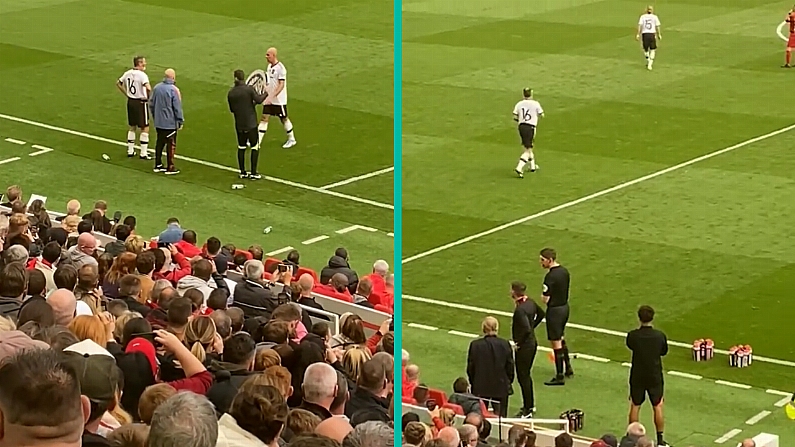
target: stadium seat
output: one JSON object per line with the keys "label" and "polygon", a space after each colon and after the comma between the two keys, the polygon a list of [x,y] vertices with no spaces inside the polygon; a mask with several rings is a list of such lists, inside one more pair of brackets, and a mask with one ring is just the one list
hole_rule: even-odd
{"label": "stadium seat", "polygon": [[456,415],[460,415],[465,416],[465,414],[462,406],[448,402],[443,405],[442,408],[446,408],[450,409],[454,411]]}
{"label": "stadium seat", "polygon": [[483,417],[488,418],[497,417],[497,416],[489,411],[487,406],[483,400],[480,400],[480,403],[481,413]]}
{"label": "stadium seat", "polygon": [[402,402],[412,405],[418,405],[417,400],[410,396],[403,396],[402,398]]}
{"label": "stadium seat", "polygon": [[300,278],[303,274],[310,274],[314,279],[315,283],[319,283],[319,281],[318,276],[316,272],[310,268],[304,267],[299,267],[299,268],[295,273],[293,278],[296,279]]}
{"label": "stadium seat", "polygon": [[429,388],[429,399],[432,399],[436,401],[437,405],[444,407],[447,403],[447,397],[444,391],[436,389]]}
{"label": "stadium seat", "polygon": [[373,291],[372,291],[370,295],[368,297],[368,301],[375,306],[383,304],[382,303],[382,297],[380,293]]}
{"label": "stadium seat", "polygon": [[265,259],[264,264],[265,271],[271,272],[276,270],[275,266],[282,263],[282,261],[276,258],[268,257],[270,258]]}
{"label": "stadium seat", "polygon": [[379,304],[374,306],[374,309],[381,312],[387,313],[391,315],[393,314],[393,311],[387,307]]}

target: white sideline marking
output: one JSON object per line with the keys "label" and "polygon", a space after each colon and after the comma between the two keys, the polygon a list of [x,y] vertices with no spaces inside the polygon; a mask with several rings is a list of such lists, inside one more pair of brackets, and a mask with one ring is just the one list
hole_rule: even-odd
{"label": "white sideline marking", "polygon": [[479,337],[478,336],[478,335],[470,333],[453,330],[448,331],[448,334],[465,337],[474,339]]}
{"label": "white sideline marking", "polygon": [[788,404],[791,400],[791,397],[786,397],[778,401],[773,405],[775,406],[781,408]]}
{"label": "white sideline marking", "polygon": [[349,184],[362,180],[374,177],[394,171],[394,167],[389,167],[380,170],[357,176],[349,178],[348,179],[333,183],[320,187],[321,190],[326,190]]}
{"label": "white sideline marking", "polygon": [[316,243],[330,238],[326,235],[322,235],[317,237],[316,237],[306,240],[301,243],[304,245],[308,245]]}
{"label": "white sideline marking", "polygon": [[5,160],[0,160],[0,165],[16,161],[20,160],[20,157],[12,157],[14,158],[3,159]]}
{"label": "white sideline marking", "polygon": [[394,233],[390,232],[386,234],[388,235],[386,236],[390,237],[394,237]]}
{"label": "white sideline marking", "polygon": [[626,182],[617,185],[557,206],[498,226],[484,231],[417,254],[404,259],[401,263],[405,264],[475,240],[501,231],[574,206],[655,178],[700,162],[735,150],[789,131],[795,128],[795,124],[777,130],[742,142],[692,159]]}
{"label": "white sideline marking", "polygon": [[774,395],[790,397],[792,396],[792,393],[785,392],[777,390],[769,389],[765,391],[767,392],[766,393]]}
{"label": "white sideline marking", "polygon": [[34,144],[32,147],[34,149],[40,149],[36,152],[31,153],[28,155],[32,157],[40,155],[53,151],[54,149]]}
{"label": "white sideline marking", "polygon": [[620,365],[626,367],[631,367],[632,365],[633,364],[626,362],[624,362]]}
{"label": "white sideline marking", "polygon": [[370,232],[374,232],[378,231],[377,229],[360,225],[354,225],[335,231],[335,233],[340,234],[344,234],[357,230],[362,230]]}
{"label": "white sideline marking", "polygon": [[292,246],[286,246],[288,247],[281,248],[277,250],[266,253],[266,256],[273,256],[290,251],[294,249]]}
{"label": "white sideline marking", "polygon": [[722,444],[728,441],[736,436],[742,432],[742,430],[740,429],[733,429],[714,441],[714,442],[718,444]]}
{"label": "white sideline marking", "polygon": [[409,327],[417,329],[422,329],[424,330],[435,331],[439,329],[436,327],[425,325],[414,323],[409,323],[408,326]]}
{"label": "white sideline marking", "polygon": [[699,375],[692,374],[676,371],[668,371],[668,374],[671,375],[686,378],[697,380],[701,380],[703,377]]}
{"label": "white sideline marking", "polygon": [[778,25],[777,30],[776,29],[777,35],[783,40],[788,42],[788,38],[783,34],[783,28],[786,26],[787,22],[785,21]]}
{"label": "white sideline marking", "polygon": [[[404,294],[402,296],[404,300],[421,302],[434,305],[484,314],[511,317],[513,313],[461,304]],[[574,323],[568,323],[566,327],[592,332],[615,336],[625,338],[627,334],[624,332]],[[754,361],[775,364],[782,366],[795,367],[795,362],[754,355]],[[669,340],[668,342],[669,346],[675,346],[692,350],[692,343],[686,343]],[[730,354],[725,350],[715,349],[714,352],[718,354],[725,355]],[[792,128],[795,128],[793,124]]]}
{"label": "white sideline marking", "polygon": [[753,425],[757,423],[763,419],[773,413],[771,413],[771,411],[764,410],[766,411],[762,411],[756,415],[746,421],[747,426],[748,425]]}
{"label": "white sideline marking", "polygon": [[[263,179],[276,183],[307,190],[340,198],[389,210],[394,210],[394,206],[389,204],[328,190],[283,179],[264,175]],[[118,141],[103,137],[34,121],[5,114],[0,114],[0,118],[12,121],[72,135],[93,140],[124,147],[128,146],[126,142]],[[176,159],[221,170],[238,173],[238,169],[231,167],[218,164],[181,155],[175,155]]]}
{"label": "white sideline marking", "polygon": [[590,355],[586,354],[578,353],[577,354],[573,354],[573,357],[577,358],[581,358],[586,360],[590,360],[602,363],[609,363],[610,361],[611,360],[606,358],[595,356]]}
{"label": "white sideline marking", "polygon": [[24,145],[27,143],[24,141],[11,138],[5,138],[5,141],[14,144],[20,145]]}
{"label": "white sideline marking", "polygon": [[721,380],[716,380],[715,382],[716,384],[728,386],[747,390],[753,388],[749,385],[732,382]]}

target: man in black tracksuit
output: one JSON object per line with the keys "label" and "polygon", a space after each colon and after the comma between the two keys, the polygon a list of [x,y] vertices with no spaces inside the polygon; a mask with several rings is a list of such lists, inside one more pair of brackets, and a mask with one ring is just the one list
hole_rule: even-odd
{"label": "man in black tracksuit", "polygon": [[511,284],[511,294],[516,306],[512,321],[512,334],[516,349],[515,358],[517,378],[522,391],[523,405],[518,417],[531,417],[535,409],[534,393],[531,372],[537,351],[538,345],[534,330],[541,322],[545,315],[544,311],[531,299],[526,294],[526,284],[516,281]]}
{"label": "man in black tracksuit", "polygon": [[[235,84],[228,93],[228,100],[230,111],[234,116],[238,142],[238,161],[241,179],[250,179],[257,180],[262,178],[257,169],[259,152],[258,139],[258,120],[255,105],[263,102],[268,94],[259,95],[254,88],[245,82],[245,73],[241,70],[236,70],[234,74]],[[251,170],[249,174],[245,168],[245,157],[247,146],[251,148]]]}

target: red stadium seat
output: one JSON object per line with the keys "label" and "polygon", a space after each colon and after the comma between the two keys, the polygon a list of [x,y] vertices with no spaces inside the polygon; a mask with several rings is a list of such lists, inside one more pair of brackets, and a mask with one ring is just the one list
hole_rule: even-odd
{"label": "red stadium seat", "polygon": [[429,388],[429,399],[434,399],[439,407],[444,407],[447,403],[447,397],[444,391],[436,389]]}
{"label": "red stadium seat", "polygon": [[270,258],[265,259],[264,264],[265,271],[272,272],[276,270],[275,266],[282,263],[282,261],[276,258],[274,258],[268,257]]}
{"label": "red stadium seat", "polygon": [[402,398],[402,402],[405,403],[412,405],[418,405],[417,400],[410,396],[403,396]]}
{"label": "red stadium seat", "polygon": [[465,416],[465,414],[462,406],[448,402],[441,407],[450,409],[454,411],[456,415],[460,415]]}
{"label": "red stadium seat", "polygon": [[293,278],[297,280],[298,279],[304,274],[310,274],[314,279],[315,283],[319,283],[319,281],[318,276],[316,272],[310,268],[303,267],[299,267],[299,269],[294,273],[294,277]]}
{"label": "red stadium seat", "polygon": [[374,308],[377,312],[378,311],[390,314],[391,315],[393,314],[393,310],[385,306],[378,304],[380,305],[375,305]]}
{"label": "red stadium seat", "polygon": [[368,301],[375,306],[377,305],[381,305],[382,301],[382,295],[378,293],[373,291],[368,297]]}
{"label": "red stadium seat", "polygon": [[495,415],[489,411],[487,406],[483,400],[480,400],[480,403],[481,413],[483,417],[487,418],[498,417]]}

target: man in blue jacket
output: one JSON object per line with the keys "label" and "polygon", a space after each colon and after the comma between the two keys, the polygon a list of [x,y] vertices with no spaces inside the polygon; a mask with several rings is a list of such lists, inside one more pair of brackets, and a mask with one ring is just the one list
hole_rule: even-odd
{"label": "man in blue jacket", "polygon": [[[179,172],[174,165],[174,158],[176,146],[177,132],[182,128],[184,120],[181,99],[181,94],[175,83],[175,71],[167,68],[164,80],[156,85],[151,94],[150,103],[157,135],[157,140],[155,148],[156,156],[156,161],[154,172],[162,172],[168,175],[178,174]],[[162,154],[167,145],[167,168],[162,164]]]}

